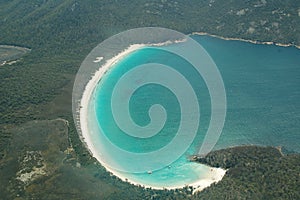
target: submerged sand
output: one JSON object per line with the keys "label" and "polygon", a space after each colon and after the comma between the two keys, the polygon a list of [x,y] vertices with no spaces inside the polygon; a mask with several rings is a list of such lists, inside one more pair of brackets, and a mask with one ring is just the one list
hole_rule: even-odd
{"label": "submerged sand", "polygon": [[[148,188],[159,189],[171,189],[182,188],[187,186],[191,186],[195,189],[194,192],[200,191],[209,186],[213,183],[220,181],[226,173],[226,170],[219,168],[210,168],[208,174],[206,174],[205,179],[200,179],[193,183],[189,183],[178,185],[174,183],[174,187],[154,187],[150,185],[143,185],[130,179],[130,177],[126,177],[125,173],[124,173],[111,169],[99,155],[96,148],[94,147],[93,142],[91,138],[88,123],[88,106],[92,95],[95,88],[99,81],[105,73],[108,70],[116,63],[127,55],[141,48],[147,46],[143,44],[133,44],[123,51],[114,57],[106,61],[106,63],[102,66],[98,70],[91,79],[86,86],[80,103],[80,116],[81,136],[86,146],[89,150],[93,157],[94,157],[110,172],[124,181],[131,183],[135,185],[141,185]],[[157,46],[169,44],[169,42],[165,44],[155,44],[151,46]],[[101,56],[94,59],[96,60],[100,60]],[[180,41],[175,41],[176,43]]]}

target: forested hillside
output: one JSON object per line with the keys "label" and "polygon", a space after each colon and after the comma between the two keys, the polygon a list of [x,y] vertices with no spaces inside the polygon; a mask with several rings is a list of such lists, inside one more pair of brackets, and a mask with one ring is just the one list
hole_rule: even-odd
{"label": "forested hillside", "polygon": [[[40,0],[25,1],[19,0],[6,1],[2,0],[0,4],[0,44],[17,45],[31,48],[32,52],[21,62],[8,68],[2,66],[0,77],[2,84],[0,92],[2,97],[0,101],[0,123],[13,123],[25,121],[29,118],[37,118],[32,111],[23,113],[25,108],[50,100],[59,92],[61,88],[71,81],[81,62],[92,48],[109,36],[131,28],[147,26],[159,26],[174,29],[186,33],[190,33],[200,31],[227,37],[235,37],[263,41],[271,41],[289,44],[300,44],[300,1],[275,1],[240,1],[236,0],[226,1],[200,1],[196,0],[188,1],[132,1],[126,0],[116,1]],[[19,110],[23,114],[17,114]]]}
{"label": "forested hillside", "polygon": [[[141,0],[0,0],[0,45],[13,45],[32,49],[14,64],[0,66],[0,198],[9,199],[116,199],[124,198],[129,199],[175,199],[198,198],[202,196],[192,195],[189,189],[170,191],[157,191],[133,186],[109,175],[105,170],[92,159],[87,151],[82,145],[73,124],[71,105],[71,100],[73,81],[82,61],[95,46],[105,39],[126,29],[149,26],[156,26],[170,28],[188,34],[194,32],[204,32],[225,37],[231,37],[263,41],[272,41],[285,44],[300,45],[300,0],[257,0],[253,1],[227,0],[155,0],[149,1]],[[23,182],[16,178],[23,169],[30,170],[34,167],[24,166],[24,159],[34,155],[43,163],[40,167],[39,176],[31,181]],[[216,190],[223,191],[223,186],[218,184],[205,191],[204,195],[216,194]],[[49,141],[46,146],[42,148],[33,138]],[[282,158],[284,163],[295,162],[292,158]]]}

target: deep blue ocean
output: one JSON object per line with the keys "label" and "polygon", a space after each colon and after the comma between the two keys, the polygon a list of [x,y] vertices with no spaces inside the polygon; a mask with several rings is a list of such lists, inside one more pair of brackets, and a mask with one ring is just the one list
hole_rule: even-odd
{"label": "deep blue ocean", "polygon": [[[240,41],[229,41],[208,36],[199,36],[195,35],[191,37],[201,44],[209,54],[216,64],[222,76],[225,87],[227,99],[227,113],[224,127],[221,135],[214,149],[218,149],[240,145],[247,145],[280,146],[289,151],[300,152],[300,50],[293,47],[280,47],[273,45],[254,44]],[[180,116],[180,107],[175,95],[168,88],[155,84],[150,84],[140,88],[132,95],[129,105],[131,117],[139,126],[146,126],[150,121],[148,111],[152,104],[160,104],[165,108],[168,117],[165,126],[156,136],[146,139],[132,137],[126,134],[116,125],[112,113],[110,100],[114,86],[124,73],[136,66],[155,60],[156,62],[171,66],[185,76],[190,82],[198,98],[201,111],[201,117],[196,138],[187,152],[181,156],[178,160],[167,167],[149,174],[145,172],[140,174],[124,174],[130,180],[155,187],[168,187],[195,182],[198,178],[205,178],[208,169],[198,164],[189,162],[188,156],[196,153],[206,133],[211,116],[209,91],[201,77],[184,59],[175,56],[168,52],[149,47],[145,47],[134,52],[122,59],[104,75],[95,90],[93,99],[97,120],[108,139],[117,146],[127,151],[138,153],[147,153],[163,147],[173,138],[179,126]]]}

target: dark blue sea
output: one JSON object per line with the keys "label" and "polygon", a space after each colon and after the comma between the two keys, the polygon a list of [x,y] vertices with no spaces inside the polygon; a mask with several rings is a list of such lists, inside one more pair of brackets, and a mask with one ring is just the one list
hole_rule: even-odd
{"label": "dark blue sea", "polygon": [[[241,41],[230,41],[208,36],[193,35],[191,37],[202,45],[216,64],[222,77],[226,91],[227,107],[225,122],[221,135],[214,149],[218,149],[241,145],[283,146],[289,152],[300,152],[300,50],[294,47],[281,47],[273,45],[254,44]],[[171,141],[180,125],[180,105],[174,94],[168,88],[155,84],[148,84],[138,89],[132,96],[128,105],[131,117],[136,124],[144,126],[151,122],[148,113],[150,107],[155,104],[160,104],[166,109],[167,119],[163,128],[157,135],[147,139],[133,137],[124,133],[115,122],[111,106],[111,98],[113,90],[118,80],[127,72],[137,66],[154,61],[171,66],[189,80],[198,98],[201,114],[197,135],[192,145],[178,160],[162,169],[149,173],[133,173],[119,172],[129,180],[153,187],[174,187],[193,183],[200,179],[206,179],[209,175],[210,168],[205,166],[190,162],[188,157],[198,152],[210,122],[211,112],[211,104],[209,92],[201,76],[185,60],[166,51],[158,50],[152,47],[145,47],[131,53],[117,63],[103,76],[94,92],[93,104],[97,122],[109,140],[115,145],[127,151],[135,153],[147,153],[163,147]],[[135,166],[144,163],[130,163]],[[100,140],[94,144],[102,145]]]}

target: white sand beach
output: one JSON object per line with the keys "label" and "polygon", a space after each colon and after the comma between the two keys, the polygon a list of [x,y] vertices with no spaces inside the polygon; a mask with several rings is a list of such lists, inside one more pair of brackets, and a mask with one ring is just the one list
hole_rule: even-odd
{"label": "white sand beach", "polygon": [[128,178],[123,174],[117,171],[114,171],[109,168],[106,166],[104,166],[107,170],[113,174],[118,177],[122,180],[138,186],[142,186],[146,188],[150,188],[159,190],[163,190],[165,189],[169,190],[176,189],[180,189],[189,186],[193,187],[193,194],[199,192],[208,187],[212,184],[221,181],[225,174],[226,174],[227,170],[221,169],[223,168],[218,168],[210,167],[210,170],[207,175],[206,173],[206,178],[197,180],[196,182],[187,184],[179,184],[169,187],[159,187],[148,185],[143,185],[135,181],[131,180]]}
{"label": "white sand beach", "polygon": [[[114,57],[106,61],[106,63],[99,68],[99,69],[94,75],[91,79],[86,86],[81,99],[79,113],[80,111],[80,117],[81,135],[88,150],[89,150],[93,157],[94,157],[109,171],[113,173],[113,171],[107,166],[105,166],[104,162],[101,162],[101,158],[98,156],[97,151],[94,147],[91,139],[89,133],[87,115],[88,117],[88,107],[90,99],[92,95],[93,91],[96,86],[98,82],[105,73],[111,67],[125,56],[134,51],[146,45],[138,44],[134,44],[129,47]],[[100,57],[95,58],[99,60]]]}
{"label": "white sand beach", "polygon": [[[88,112],[88,105],[94,89],[101,78],[105,73],[108,70],[117,62],[130,53],[138,49],[147,46],[143,44],[135,44],[130,46],[122,52],[110,59],[101,67],[99,69],[94,75],[88,83],[85,88],[80,104],[80,115],[81,137],[87,148],[94,157],[110,172],[124,181],[136,185],[140,185],[140,183],[130,180],[130,178],[125,176],[123,172],[116,171],[107,166],[104,161],[102,161],[96,148],[94,147],[93,142],[89,134],[88,119],[87,120]],[[209,174],[205,174],[206,179],[201,179],[193,183],[184,184],[180,185],[177,185],[173,187],[155,187],[148,185],[142,185],[143,186],[147,188],[160,189],[171,189],[182,188],[188,186],[192,186],[195,190],[194,192],[200,191],[209,186],[213,183],[221,180],[225,174],[226,170],[219,168],[210,168]],[[102,60],[102,57],[97,57],[96,60]],[[156,45],[164,45],[163,43]],[[150,46],[156,46],[154,45],[147,45]]]}

